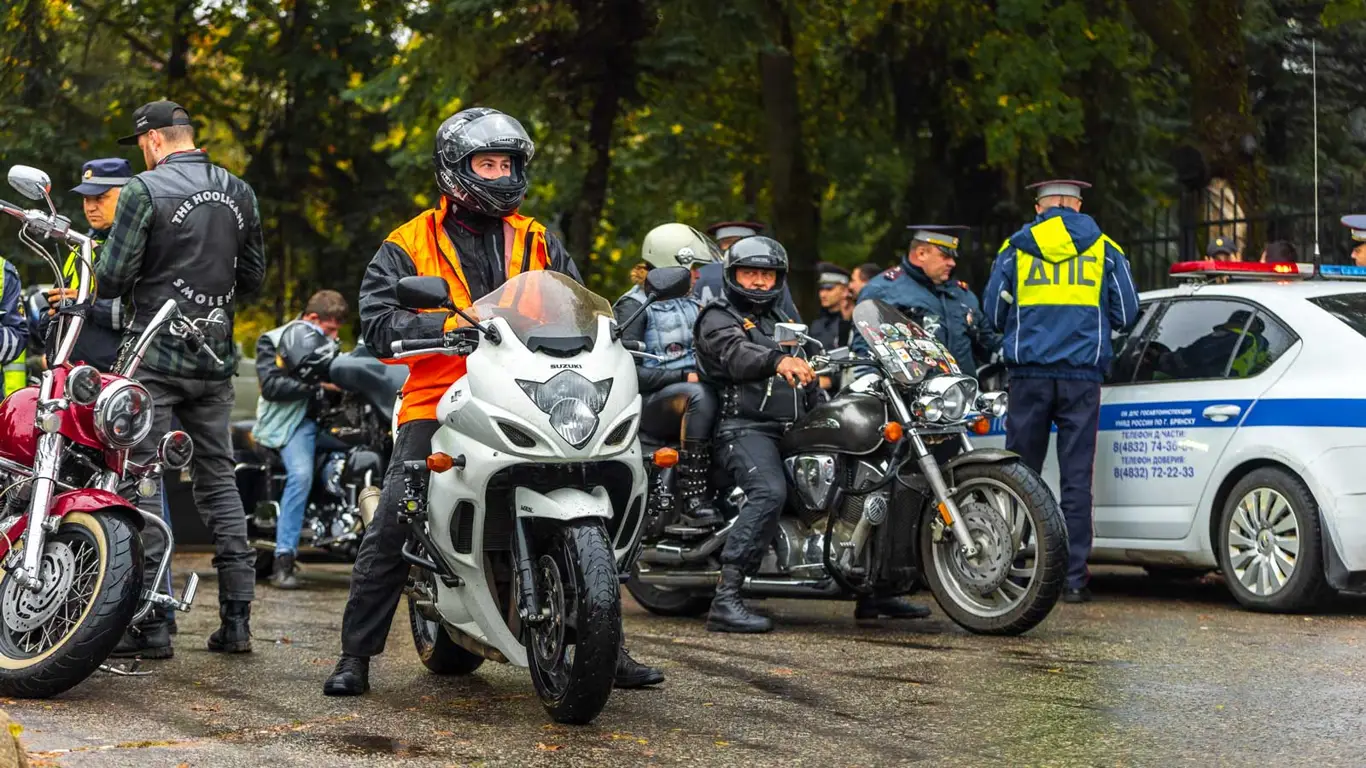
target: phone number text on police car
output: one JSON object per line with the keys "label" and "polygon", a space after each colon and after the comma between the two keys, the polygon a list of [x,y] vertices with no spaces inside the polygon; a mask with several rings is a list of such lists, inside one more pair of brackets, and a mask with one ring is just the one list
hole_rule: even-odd
{"label": "phone number text on police car", "polygon": [[1115,479],[1183,479],[1194,478],[1196,474],[1194,467],[1166,465],[1168,466],[1125,466],[1112,468]]}

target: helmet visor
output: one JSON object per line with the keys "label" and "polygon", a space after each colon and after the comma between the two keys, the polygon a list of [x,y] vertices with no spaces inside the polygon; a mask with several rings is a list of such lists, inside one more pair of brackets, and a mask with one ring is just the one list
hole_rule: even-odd
{"label": "helmet visor", "polygon": [[522,156],[525,163],[529,163],[534,155],[534,144],[522,126],[516,119],[504,114],[499,113],[479,116],[468,122],[447,129],[447,134],[440,137],[439,150],[443,161],[452,167],[456,167],[463,159],[477,153],[502,153]]}

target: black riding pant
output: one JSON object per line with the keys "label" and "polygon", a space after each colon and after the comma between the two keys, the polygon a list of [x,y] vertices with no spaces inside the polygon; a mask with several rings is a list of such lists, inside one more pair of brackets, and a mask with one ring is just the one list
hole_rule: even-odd
{"label": "black riding pant", "polygon": [[425,458],[431,451],[431,440],[439,425],[438,420],[413,420],[400,425],[381,491],[380,503],[372,523],[365,531],[352,573],[351,587],[342,622],[342,651],[348,655],[370,657],[383,651],[394,613],[406,582],[410,567],[400,554],[409,534],[408,526],[399,522],[398,515],[404,491],[404,463]]}
{"label": "black riding pant", "polygon": [[718,394],[710,387],[701,383],[682,382],[669,385],[645,396],[643,401],[640,430],[660,441],[671,442],[681,438],[688,441],[710,441],[714,432],[719,406]]}
{"label": "black riding pant", "polygon": [[738,431],[728,431],[723,424],[717,440],[716,458],[720,463],[728,480],[745,493],[745,499],[727,537],[721,556],[722,565],[741,567],[746,573],[752,573],[759,567],[764,553],[777,531],[778,520],[786,502],[787,484],[778,446],[780,435],[776,429],[755,428]]}

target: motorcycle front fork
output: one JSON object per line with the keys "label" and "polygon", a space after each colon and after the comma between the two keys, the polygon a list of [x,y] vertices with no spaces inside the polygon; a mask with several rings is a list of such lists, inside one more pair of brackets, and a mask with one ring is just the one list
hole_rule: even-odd
{"label": "motorcycle front fork", "polygon": [[[953,499],[937,460],[914,429],[907,429],[906,434],[910,440],[922,474],[929,483],[937,501],[940,517],[951,530],[964,555],[970,559],[978,555],[979,550]],[[902,399],[891,382],[885,380],[884,385],[898,420],[909,427],[913,420]]]}

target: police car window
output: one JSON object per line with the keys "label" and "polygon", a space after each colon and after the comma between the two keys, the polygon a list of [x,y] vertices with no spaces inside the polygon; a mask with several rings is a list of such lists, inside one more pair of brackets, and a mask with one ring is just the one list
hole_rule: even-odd
{"label": "police car window", "polygon": [[1116,334],[1112,340],[1112,348],[1116,356],[1106,378],[1105,384],[1122,384],[1131,382],[1150,332],[1150,326],[1153,318],[1159,314],[1162,301],[1152,301],[1141,305],[1139,319],[1130,332]]}
{"label": "police car window", "polygon": [[1366,293],[1347,293],[1341,294],[1311,298],[1310,302],[1333,315],[1337,319],[1362,336],[1366,336]]}
{"label": "police car window", "polygon": [[1157,329],[1143,350],[1134,378],[1136,382],[1178,381],[1223,378],[1229,370],[1235,351],[1247,352],[1243,342],[1244,330],[1257,314],[1256,308],[1240,302],[1223,300],[1184,300],[1172,302],[1159,320]]}
{"label": "police car window", "polygon": [[1264,312],[1258,312],[1246,328],[1238,350],[1229,366],[1228,376],[1232,378],[1248,378],[1264,371],[1292,345],[1296,338],[1284,325]]}

